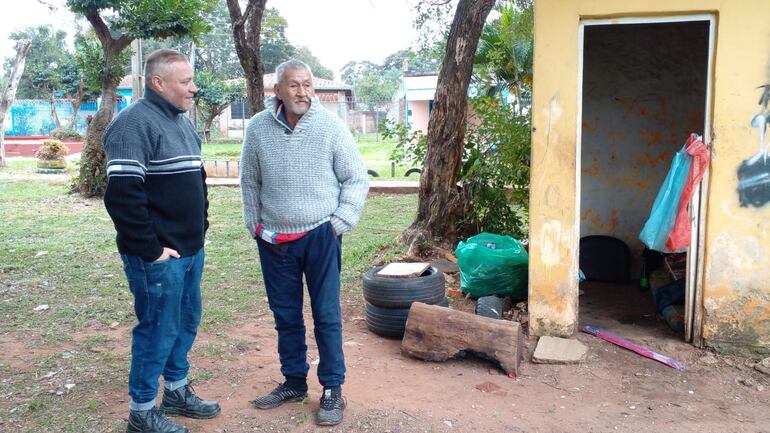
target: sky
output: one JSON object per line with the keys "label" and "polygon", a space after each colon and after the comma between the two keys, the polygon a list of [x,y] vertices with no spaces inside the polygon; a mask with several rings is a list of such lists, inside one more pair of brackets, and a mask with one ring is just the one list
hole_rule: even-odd
{"label": "sky", "polygon": [[[359,61],[368,60],[378,64],[388,55],[411,46],[417,37],[412,22],[414,0],[268,0],[267,6],[276,8],[288,23],[286,34],[291,44],[295,46],[307,45],[323,65],[333,70],[339,79],[339,69],[351,60]],[[0,0],[0,59],[15,55],[13,42],[7,38],[14,30],[36,25],[49,24],[66,31],[71,36],[74,32],[75,19],[64,6],[54,14],[35,0],[24,0],[24,7],[12,7],[20,0]]]}

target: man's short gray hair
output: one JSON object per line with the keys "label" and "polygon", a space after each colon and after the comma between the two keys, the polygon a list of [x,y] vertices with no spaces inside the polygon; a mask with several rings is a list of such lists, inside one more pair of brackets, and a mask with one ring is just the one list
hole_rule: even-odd
{"label": "man's short gray hair", "polygon": [[304,62],[300,60],[296,59],[290,59],[278,65],[275,72],[276,79],[276,83],[280,83],[283,79],[285,74],[285,71],[289,69],[303,69],[307,71],[310,75],[312,80],[313,74],[311,68]]}
{"label": "man's short gray hair", "polygon": [[154,51],[146,57],[144,69],[144,74],[146,82],[150,81],[154,75],[161,75],[161,70],[172,63],[179,62],[189,62],[188,58],[182,53],[176,50],[166,48],[162,48]]}

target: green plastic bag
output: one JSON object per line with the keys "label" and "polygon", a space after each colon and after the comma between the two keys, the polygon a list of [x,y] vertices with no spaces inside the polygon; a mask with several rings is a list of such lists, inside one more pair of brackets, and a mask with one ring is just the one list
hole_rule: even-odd
{"label": "green plastic bag", "polygon": [[464,242],[460,242],[455,250],[461,278],[461,288],[462,292],[476,298],[491,295],[510,295],[514,302],[525,300],[527,296],[528,268],[528,253],[520,243],[512,237],[487,233],[480,233]]}

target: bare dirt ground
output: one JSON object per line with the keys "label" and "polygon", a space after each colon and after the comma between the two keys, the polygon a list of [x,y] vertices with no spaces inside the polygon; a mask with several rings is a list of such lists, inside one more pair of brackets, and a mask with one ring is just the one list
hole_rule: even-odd
{"label": "bare dirt ground", "polygon": [[[537,338],[525,339],[527,348],[520,376],[511,380],[490,362],[468,357],[435,364],[402,356],[399,340],[381,338],[367,330],[361,301],[352,299],[344,303],[345,348],[348,371],[344,391],[348,404],[343,424],[328,429],[314,425],[321,390],[311,364],[309,399],[302,403],[293,403],[268,411],[257,410],[249,403],[255,396],[269,390],[281,379],[276,351],[276,336],[269,313],[226,331],[226,337],[240,342],[230,351],[209,357],[197,351],[193,358],[194,369],[208,372],[208,378],[196,388],[203,397],[220,400],[222,412],[215,420],[182,420],[194,433],[297,432],[384,432],[388,433],[449,432],[770,432],[770,377],[752,369],[752,359],[717,355],[689,346],[667,329],[643,301],[648,295],[614,293],[622,301],[613,303],[612,288],[589,289],[581,299],[581,323],[595,325],[682,361],[690,369],[683,373],[583,333],[574,336],[590,349],[584,362],[572,365],[533,364],[530,360]],[[41,349],[6,334],[0,338],[2,359],[19,369],[33,368],[29,362],[57,349]],[[127,414],[127,396],[124,389],[99,396],[98,416],[113,420],[112,425],[121,426]],[[130,328],[109,330],[111,339],[104,349],[128,354]],[[318,359],[311,326],[307,326],[310,361]],[[472,312],[472,300],[452,299],[453,308]],[[202,333],[195,344],[200,346],[224,336]],[[0,431],[16,431],[10,424],[0,425]],[[120,426],[101,431],[120,431]]]}

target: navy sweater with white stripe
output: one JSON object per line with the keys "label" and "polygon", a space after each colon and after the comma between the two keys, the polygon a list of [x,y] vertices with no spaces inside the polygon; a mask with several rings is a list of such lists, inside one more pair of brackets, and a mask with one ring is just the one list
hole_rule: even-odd
{"label": "navy sweater with white stripe", "polygon": [[161,255],[164,247],[175,249],[182,256],[192,255],[203,247],[205,232],[208,227],[207,215],[208,201],[201,155],[201,142],[189,118],[150,88],[146,88],[144,98],[140,99],[118,114],[105,131],[104,144],[107,155],[107,168],[108,184],[104,199],[105,206],[113,221],[117,232],[117,245],[121,253],[138,256],[147,261],[153,261]]}

